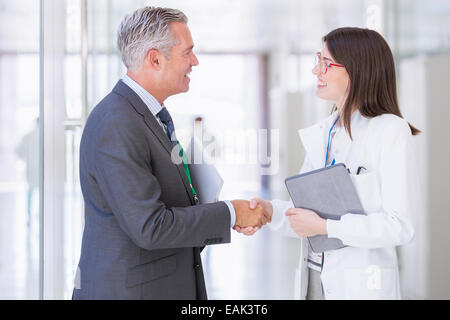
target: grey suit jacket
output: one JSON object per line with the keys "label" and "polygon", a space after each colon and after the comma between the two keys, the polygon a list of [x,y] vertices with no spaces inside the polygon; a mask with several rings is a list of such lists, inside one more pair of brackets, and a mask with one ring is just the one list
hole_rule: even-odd
{"label": "grey suit jacket", "polygon": [[171,161],[172,144],[158,122],[135,92],[120,80],[111,92],[91,112],[83,132],[80,149],[80,182],[85,204],[85,224],[77,278],[73,294],[74,299],[207,299],[200,253],[204,245],[230,242],[230,214],[227,205],[223,202],[195,206],[183,164],[177,165]]}

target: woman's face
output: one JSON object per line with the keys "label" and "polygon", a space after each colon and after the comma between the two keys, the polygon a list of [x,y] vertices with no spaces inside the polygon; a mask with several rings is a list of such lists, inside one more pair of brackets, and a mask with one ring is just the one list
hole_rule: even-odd
{"label": "woman's face", "polygon": [[322,99],[333,101],[339,110],[343,105],[348,92],[350,81],[350,79],[345,67],[330,65],[326,68],[324,68],[325,63],[339,64],[332,57],[327,47],[325,42],[320,53],[320,61],[312,70],[313,74],[317,76],[318,81],[316,95]]}

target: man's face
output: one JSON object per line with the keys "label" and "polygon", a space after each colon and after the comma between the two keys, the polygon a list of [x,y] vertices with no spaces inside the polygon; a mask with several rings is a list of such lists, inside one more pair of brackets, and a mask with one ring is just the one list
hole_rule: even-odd
{"label": "man's face", "polygon": [[172,48],[170,54],[170,59],[162,58],[163,62],[162,67],[162,77],[163,85],[167,95],[168,96],[188,91],[190,79],[188,75],[192,70],[192,66],[196,66],[199,64],[197,58],[193,52],[194,44],[189,29],[185,23],[172,22],[170,26],[172,35],[179,43]]}

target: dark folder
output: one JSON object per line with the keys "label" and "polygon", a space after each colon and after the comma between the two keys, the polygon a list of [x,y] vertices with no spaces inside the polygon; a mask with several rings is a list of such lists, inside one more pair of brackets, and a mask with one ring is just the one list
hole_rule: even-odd
{"label": "dark folder", "polygon": [[[314,211],[320,216],[325,219],[340,220],[341,216],[348,213],[355,214],[365,214],[361,203],[359,197],[348,172],[344,164],[340,163],[333,166],[290,177],[285,180],[286,186],[295,207],[309,209]],[[319,235],[312,237],[307,237],[313,252],[317,253],[341,248],[345,246],[341,240],[323,235]]]}

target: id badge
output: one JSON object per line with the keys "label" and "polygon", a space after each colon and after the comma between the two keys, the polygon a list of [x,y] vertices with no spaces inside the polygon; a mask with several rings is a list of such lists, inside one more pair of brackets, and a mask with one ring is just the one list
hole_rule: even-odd
{"label": "id badge", "polygon": [[322,271],[323,261],[323,255],[322,253],[318,253],[310,252],[308,256],[307,264],[310,269],[320,272]]}
{"label": "id badge", "polygon": [[199,196],[197,194],[196,195],[195,194],[193,198],[195,205],[201,204],[200,203]]}

